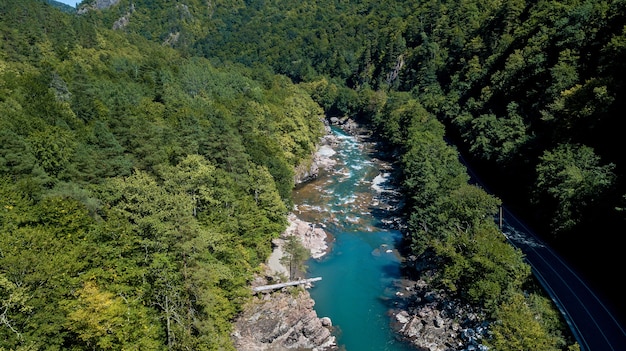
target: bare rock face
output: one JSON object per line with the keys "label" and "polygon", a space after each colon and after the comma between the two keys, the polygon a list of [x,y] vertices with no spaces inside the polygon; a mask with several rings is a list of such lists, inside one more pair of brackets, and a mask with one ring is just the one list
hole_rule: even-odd
{"label": "bare rock face", "polygon": [[332,324],[329,318],[319,318],[313,308],[314,302],[307,291],[298,289],[285,289],[284,291],[276,292],[253,298],[249,305],[235,323],[235,330],[232,335],[233,341],[238,351],[314,350],[318,351],[337,350],[335,337],[331,333]]}
{"label": "bare rock face", "polygon": [[436,351],[449,351],[484,350],[488,349],[481,342],[487,332],[487,325],[480,311],[475,311],[470,307],[430,289],[424,281],[420,280],[414,286],[407,289],[406,297],[408,304],[405,308],[397,310],[393,312],[394,319],[392,323],[397,332],[419,350]]}
{"label": "bare rock face", "polygon": [[128,13],[122,17],[115,22],[114,23],[112,27],[113,30],[119,30],[125,28],[130,22],[130,18],[131,14],[129,13]]}
{"label": "bare rock face", "polygon": [[290,213],[288,216],[289,225],[285,231],[281,236],[286,237],[293,235],[297,236],[304,247],[309,250],[312,258],[318,259],[325,255],[329,249],[328,244],[329,237],[323,228],[312,223],[307,222],[298,218],[294,213]]}
{"label": "bare rock face", "polygon": [[96,0],[88,4],[83,5],[79,8],[77,12],[78,14],[82,14],[86,13],[91,10],[100,10],[109,8],[115,5],[120,1],[118,0]]}
{"label": "bare rock face", "polygon": [[321,169],[330,169],[336,162],[331,158],[335,153],[332,147],[337,143],[336,137],[332,135],[329,126],[326,124],[326,135],[321,140],[316,152],[312,157],[311,163],[307,165],[301,165],[296,168],[296,172],[294,179],[295,184],[301,184],[318,177]]}
{"label": "bare rock face", "polygon": [[[238,351],[268,351],[297,350],[326,351],[337,350],[336,339],[331,333],[332,329],[332,322],[329,317],[319,318],[313,307],[315,302],[307,291],[301,288],[290,287],[254,296],[243,307],[243,311],[236,319],[232,336],[233,343]],[[305,247],[310,250],[313,257],[319,257],[324,254],[327,247],[326,242],[326,233],[320,228],[316,228],[311,224],[297,218],[293,213],[288,216],[290,224],[280,238],[275,239],[273,252],[265,266],[265,275],[256,277],[252,283],[252,287],[266,285],[280,281],[280,276],[286,276],[288,271],[281,262],[283,238],[292,235],[299,237]]]}

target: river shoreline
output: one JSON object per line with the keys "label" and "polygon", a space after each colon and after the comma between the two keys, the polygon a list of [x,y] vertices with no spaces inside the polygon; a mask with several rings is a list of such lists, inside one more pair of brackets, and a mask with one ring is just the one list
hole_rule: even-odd
{"label": "river shoreline", "polygon": [[[333,331],[332,322],[329,317],[318,317],[314,307],[315,302],[311,297],[306,288],[298,287],[283,288],[273,292],[258,294],[249,301],[235,321],[231,336],[236,349],[240,351],[265,351],[290,350],[334,351],[338,349]],[[313,259],[319,259],[329,252],[333,239],[319,224],[309,222],[297,217],[297,206],[287,217],[288,225],[285,231],[277,238],[272,241],[273,251],[262,269],[263,273],[253,281],[252,287],[270,284],[288,280],[290,273],[288,269],[281,261],[284,254],[283,247],[288,237],[293,235],[298,237],[303,246],[308,249]],[[296,183],[303,183],[317,177],[320,171],[331,167],[335,164],[332,158],[335,152],[331,146],[336,142],[328,129],[320,144],[309,168],[296,175]]]}
{"label": "river shoreline", "polygon": [[[432,257],[417,257],[412,254],[408,245],[402,240],[396,248],[401,262],[402,277],[389,289],[395,289],[395,297],[389,304],[388,313],[391,327],[399,339],[408,343],[418,350],[438,351],[465,350],[484,350],[481,340],[486,336],[488,327],[484,313],[447,295],[442,291],[434,289],[428,282],[437,268]],[[380,193],[376,201],[383,202],[387,205],[375,215],[386,228],[400,231],[405,238],[407,228],[405,222],[408,214],[404,212],[404,199],[399,190],[401,186],[398,182],[400,177],[396,151],[388,149],[383,140],[377,140],[369,131],[350,119],[335,119],[333,124],[353,136],[368,149],[380,172],[372,181],[372,187]]]}
{"label": "river shoreline", "polygon": [[[403,277],[388,289],[395,290],[395,295],[388,303],[388,315],[390,327],[400,340],[407,342],[417,350],[440,351],[480,349],[480,340],[485,330],[480,313],[473,311],[430,287],[427,282],[428,273],[437,268],[429,265],[428,259],[411,256],[406,246],[401,244],[395,253],[401,262]],[[235,323],[233,339],[239,351],[296,349],[325,351],[338,349],[331,320],[326,317],[318,317],[313,307],[315,303],[306,289],[285,288],[280,291],[255,296]],[[334,124],[358,140],[361,146],[367,148],[380,172],[370,184],[379,193],[371,200],[381,209],[371,215],[377,218],[383,226],[405,233],[406,229],[403,220],[407,215],[402,212],[403,200],[396,183],[398,167],[394,167],[394,153],[383,148],[381,142],[373,139],[369,132],[350,119],[336,120]],[[331,250],[334,239],[325,232],[323,223],[308,222],[298,216],[299,209],[297,205],[288,217],[289,225],[281,237],[273,241],[274,250],[267,262],[264,275],[256,278],[254,286],[274,283],[288,276],[287,270],[280,261],[284,239],[291,235],[296,235],[310,252],[313,259],[321,259]],[[327,125],[327,134],[322,139],[309,170],[301,171],[300,179],[304,183],[313,180],[322,172],[331,169],[335,164],[332,158],[336,151],[332,148],[339,144]]]}
{"label": "river shoreline", "polygon": [[[338,349],[332,326],[332,321],[327,317],[319,317],[313,307],[315,303],[306,289],[311,286],[303,287],[287,287],[271,292],[259,293],[248,302],[235,322],[235,328],[231,335],[235,346],[240,351],[268,351],[291,350],[333,351]],[[287,237],[294,235],[298,237],[314,258],[319,258],[325,255],[329,248],[328,243],[329,237],[322,228],[317,228],[312,224],[298,218],[294,213],[290,213],[288,217],[289,225],[279,238],[273,240],[273,251],[263,268],[263,274],[259,275],[252,283],[252,288],[264,285],[287,281],[289,276],[289,269],[280,261],[284,254],[283,246]]]}

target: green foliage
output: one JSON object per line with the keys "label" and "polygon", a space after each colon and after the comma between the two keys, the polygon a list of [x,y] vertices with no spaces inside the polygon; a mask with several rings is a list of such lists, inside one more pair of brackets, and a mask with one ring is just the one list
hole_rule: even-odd
{"label": "green foliage", "polygon": [[76,146],[75,145],[73,135],[67,131],[57,127],[51,127],[48,130],[32,133],[27,140],[32,149],[33,154],[37,158],[39,163],[46,173],[55,177],[59,176],[63,169],[67,168],[69,162],[73,155]]}
{"label": "green foliage", "polygon": [[[247,293],[245,280],[270,251],[270,242],[284,227],[295,171],[305,167],[322,132],[322,113],[362,117],[399,152],[409,211],[409,237],[416,253],[440,253],[440,284],[471,302],[496,308],[497,327],[493,342],[497,349],[509,339],[524,349],[552,349],[557,328],[549,308],[517,292],[528,273],[518,253],[507,248],[491,222],[500,202],[469,182],[455,149],[444,141],[446,134],[461,149],[490,168],[493,176],[518,186],[495,189],[526,196],[533,187],[534,207],[555,221],[547,221],[558,234],[578,231],[584,218],[588,227],[624,216],[612,210],[623,207],[623,163],[617,119],[624,107],[624,1],[429,1],[425,2],[249,1],[134,1],[122,0],[110,9],[71,16],[40,1],[0,1],[0,188],[1,192],[0,287],[6,304],[0,348],[111,348],[230,349],[229,322]],[[130,19],[122,30],[109,30],[123,15]],[[539,323],[526,320],[535,314],[541,316]],[[96,310],[112,322],[96,319]]]}
{"label": "green foliage", "polygon": [[446,215],[447,221],[449,227],[464,231],[479,227],[482,223],[491,221],[491,217],[498,211],[498,208],[501,204],[500,200],[489,194],[479,187],[474,185],[463,184],[458,188],[453,190],[448,194],[448,199],[442,207],[442,213]]}
{"label": "green foliage", "polygon": [[492,328],[492,337],[486,341],[489,346],[498,350],[524,350],[528,349],[539,350],[560,350],[557,339],[549,334],[545,328],[543,328],[541,316],[538,317],[530,306],[528,301],[522,294],[513,294],[497,309],[496,316],[500,322],[495,324]]}
{"label": "green foliage", "polygon": [[67,328],[74,333],[84,343],[84,347],[101,350],[133,348],[142,349],[146,348],[156,350],[165,348],[159,344],[160,330],[151,325],[148,317],[149,309],[135,302],[130,302],[110,292],[103,291],[92,281],[88,281],[76,292],[77,298],[68,304]]}
{"label": "green foliage", "polygon": [[2,149],[0,149],[0,169],[4,174],[19,177],[33,173],[34,168],[38,166],[36,157],[30,149],[30,144],[25,141],[22,137],[9,130],[3,130],[0,134],[0,145],[2,145]]}
{"label": "green foliage", "polygon": [[600,165],[600,159],[590,147],[578,145],[562,144],[554,150],[545,152],[541,158],[537,168],[536,196],[537,200],[544,204],[551,220],[551,226],[555,234],[566,232],[576,225],[584,215],[586,209],[600,203],[613,186],[615,176],[614,172],[615,164]]}
{"label": "green foliage", "polygon": [[505,292],[509,290],[519,291],[530,275],[530,268],[523,260],[523,256],[519,250],[513,248],[505,239],[492,222],[474,228],[467,233],[459,232],[450,235],[443,241],[434,242],[434,251],[444,264],[441,274],[438,278],[443,285],[451,291],[456,292],[469,301],[475,304],[484,306],[489,310],[494,310],[502,301]]}
{"label": "green foliage", "polygon": [[310,257],[310,251],[303,246],[299,238],[295,235],[291,235],[286,238],[284,246],[283,245],[284,255],[280,259],[281,263],[287,265],[289,272],[289,279],[291,280],[295,279],[297,275],[306,273],[306,268],[305,263]]}
{"label": "green foliage", "polygon": [[[0,292],[3,302],[0,313],[0,349],[106,349],[233,350],[230,337],[232,319],[249,296],[248,281],[271,251],[271,242],[285,227],[295,168],[307,162],[323,132],[322,110],[302,88],[264,68],[255,71],[242,67],[217,68],[206,59],[188,56],[131,34],[111,31],[94,25],[113,13],[90,12],[80,16],[66,15],[39,1],[9,1],[0,3],[0,34],[3,38],[0,59],[0,253]],[[197,21],[199,1],[173,10],[167,3],[168,23],[175,29],[179,16],[186,18],[178,45],[182,46],[203,32]],[[139,3],[130,27],[150,23],[146,3]]]}
{"label": "green foliage", "polygon": [[464,134],[465,139],[472,140],[470,148],[470,152],[478,157],[489,160],[494,160],[500,164],[506,164],[514,160],[530,137],[526,132],[526,127],[521,116],[516,111],[517,104],[512,103],[507,107],[509,115],[505,118],[499,118],[492,114],[482,115],[471,120],[471,130]]}
{"label": "green foliage", "polygon": [[13,308],[14,316],[8,316],[12,327],[1,329],[2,339],[6,340],[2,346],[37,344],[44,340],[48,347],[60,348],[68,332],[62,327],[65,316],[64,312],[55,306],[69,295],[78,280],[78,276],[89,265],[85,259],[87,255],[86,242],[91,219],[79,203],[73,200],[54,197],[47,197],[34,205],[25,200],[21,193],[5,183],[2,195],[7,195],[8,203],[3,206],[4,215],[2,220],[3,234],[0,239],[2,254],[0,261],[0,270],[10,286],[19,287],[19,291],[9,288],[8,293],[13,295],[17,293],[22,296],[20,309]]}
{"label": "green foliage", "polygon": [[[271,3],[249,2],[231,2],[207,7],[197,1],[189,1],[185,7],[172,8],[164,1],[135,3],[137,7],[148,8],[165,21],[149,21],[145,13],[133,13],[137,18],[125,30],[141,34],[160,43],[175,32],[183,39],[171,45],[226,65],[236,62],[257,68],[264,65],[301,83],[329,115],[360,115],[374,122],[385,137],[396,143],[405,137],[407,114],[397,108],[397,98],[390,99],[391,106],[383,113],[381,99],[373,99],[372,91],[379,95],[401,91],[410,92],[416,104],[449,126],[456,145],[493,169],[493,175],[519,184],[514,190],[498,188],[513,195],[527,194],[536,182],[535,168],[542,153],[564,143],[590,145],[605,163],[621,161],[615,117],[622,109],[624,92],[621,71],[624,54],[623,1],[526,2],[470,1],[452,2],[444,0],[409,3],[400,1],[347,3],[329,1],[296,3],[278,0]],[[122,0],[119,6],[99,17],[108,26],[128,11],[130,4]],[[273,148],[273,143],[262,138],[245,142],[247,150]],[[283,166],[260,160],[275,177],[289,178]],[[200,74],[188,76],[191,83],[213,84]],[[608,211],[602,220],[610,220],[616,214]],[[573,225],[567,231],[576,231],[579,226]],[[288,191],[281,189],[284,201]],[[617,197],[609,200],[616,206]],[[626,193],[621,185],[617,192]],[[520,204],[529,203],[527,196]]]}
{"label": "green foliage", "polygon": [[[415,249],[421,253],[425,248],[423,241],[435,237],[442,237],[441,233],[447,225],[447,219],[441,216],[441,207],[447,202],[451,192],[467,183],[468,177],[464,168],[458,160],[456,151],[443,140],[443,125],[412,100],[390,114],[401,113],[402,123],[398,122],[392,117],[387,123],[391,124],[393,129],[392,135],[399,135],[391,138],[402,146],[405,151],[402,156],[403,183],[411,202],[410,226],[414,231],[411,236]],[[402,129],[401,125],[410,125]]]}
{"label": "green foliage", "polygon": [[0,316],[0,322],[2,323],[3,327],[8,329],[16,335],[11,335],[11,336],[21,340],[21,334],[13,325],[16,321],[13,320],[15,314],[27,314],[32,309],[28,304],[29,297],[27,294],[27,289],[18,286],[14,283],[10,282],[2,273],[0,276],[0,296],[2,296],[2,302],[0,306],[2,313]]}
{"label": "green foliage", "polygon": [[[538,301],[524,316],[508,314],[511,294],[522,294],[539,289],[528,289],[531,272],[521,252],[510,245],[494,223],[494,218],[501,201],[478,187],[468,184],[469,178],[464,167],[459,161],[457,150],[444,141],[444,126],[417,101],[403,94],[393,93],[389,97],[380,113],[374,113],[371,118],[378,131],[394,146],[400,150],[403,175],[403,187],[409,202],[408,234],[414,253],[436,262],[436,272],[431,278],[435,284],[449,293],[475,306],[491,312],[497,334],[491,342],[499,346],[504,345],[506,337],[523,339],[519,342],[533,349],[533,339],[525,336],[526,324],[536,340],[538,348],[557,349],[567,344],[561,336],[565,325],[557,323],[559,311]],[[537,323],[533,316],[539,310],[545,317],[546,323]],[[510,105],[510,114],[516,118],[516,105]],[[510,132],[522,141],[525,134],[518,132]],[[522,324],[521,331],[504,326]],[[502,155],[502,160],[516,154],[511,146],[510,155]],[[502,143],[511,143],[505,137],[501,137]],[[522,142],[516,140],[509,145]]]}

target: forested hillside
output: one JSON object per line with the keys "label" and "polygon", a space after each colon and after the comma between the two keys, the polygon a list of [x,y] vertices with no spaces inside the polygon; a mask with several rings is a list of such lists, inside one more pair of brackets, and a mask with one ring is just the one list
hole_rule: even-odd
{"label": "forested hillside", "polygon": [[272,249],[269,241],[285,229],[295,168],[307,164],[323,131],[322,111],[309,95],[283,77],[236,67],[217,69],[204,58],[182,56],[179,52],[136,36],[95,27],[88,17],[69,16],[40,1],[9,0],[0,2],[0,350],[180,350],[231,349],[230,322],[249,295],[248,281]]}
{"label": "forested hillside", "polygon": [[[623,110],[624,90],[625,1],[462,1],[385,2],[365,1],[354,4],[339,1],[303,2],[274,1],[258,7],[248,6],[221,20],[224,24],[208,36],[197,50],[208,56],[216,56],[225,62],[268,62],[278,72],[286,74],[296,80],[314,81],[325,75],[339,86],[354,89],[330,98],[336,109],[329,112],[368,115],[359,99],[368,96],[368,89],[409,92],[429,112],[445,123],[456,144],[489,172],[494,187],[508,200],[540,209],[528,214],[555,237],[567,241],[584,241],[594,231],[596,241],[613,240],[608,228],[623,223],[624,187],[624,160],[619,142],[619,114]],[[327,108],[332,104],[323,96],[321,100]]]}
{"label": "forested hillside", "polygon": [[105,25],[110,25],[123,14],[140,12],[139,8],[150,8],[161,21],[131,21],[125,30],[142,34],[165,43],[175,33],[179,39],[173,45],[186,52],[204,56],[217,64],[242,63],[248,66],[268,65],[297,82],[307,82],[316,86],[315,98],[330,114],[347,114],[370,118],[375,103],[385,104],[381,92],[408,91],[420,105],[446,125],[448,137],[482,169],[499,196],[524,210],[549,239],[557,239],[557,243],[586,242],[590,231],[603,249],[613,238],[608,229],[624,224],[624,161],[619,143],[619,117],[624,99],[624,60],[626,3],[622,1],[461,1],[359,1],[277,1],[211,2],[208,10],[202,3],[191,1],[173,8],[163,1],[136,1],[133,12],[124,3],[102,16]]}
{"label": "forested hillside", "polygon": [[[625,72],[626,2],[622,0],[528,1],[335,1],[276,1],[212,2],[206,12],[201,5],[184,17],[180,6],[176,12],[164,2],[150,1],[144,5],[161,13],[166,22],[139,23],[140,28],[127,27],[128,31],[150,34],[153,39],[166,43],[173,33],[183,38],[172,45],[186,52],[207,57],[219,66],[235,62],[251,66],[266,65],[308,87],[314,99],[323,106],[327,114],[355,116],[372,123],[404,153],[410,148],[406,131],[413,125],[414,117],[392,118],[380,112],[407,93],[413,101],[410,108],[424,109],[426,116],[433,116],[445,126],[445,136],[463,153],[497,196],[527,220],[552,245],[568,258],[623,314],[626,309],[612,281],[597,273],[597,267],[609,268],[622,266],[621,249],[614,232],[625,225],[625,161],[620,144],[620,113],[623,109]],[[423,229],[437,224],[414,215],[412,236],[424,240]],[[122,14],[129,12],[122,1],[117,13],[109,13],[102,18],[108,26]],[[423,178],[427,188],[438,180],[438,174]]]}
{"label": "forested hillside", "polygon": [[[398,133],[410,127],[412,119],[393,119],[378,113],[399,91],[409,94],[416,104],[445,125],[447,137],[482,176],[490,190],[526,219],[552,245],[558,249],[607,295],[614,295],[617,305],[624,306],[611,282],[596,273],[597,266],[609,269],[623,265],[616,228],[623,228],[626,187],[625,161],[620,140],[620,117],[625,99],[626,2],[622,0],[528,1],[334,1],[276,1],[212,3],[207,20],[173,20],[151,35],[164,41],[172,32],[193,40],[193,46],[182,40],[174,44],[187,52],[208,57],[216,64],[241,63],[247,65],[266,64],[297,82],[305,82],[316,101],[323,106],[327,114],[357,116],[378,126],[400,147],[408,136]],[[164,12],[168,7],[153,1],[152,6]],[[146,23],[138,32],[149,31]]]}
{"label": "forested hillside", "polygon": [[[609,265],[621,264],[612,228],[624,225],[624,161],[619,145],[618,117],[623,105],[626,55],[625,1],[393,1],[186,0],[86,1],[76,14],[64,13],[40,0],[5,0],[0,3],[0,292],[0,349],[138,349],[203,350],[232,349],[229,324],[249,294],[247,283],[271,249],[270,240],[284,230],[296,168],[306,167],[322,131],[321,117],[350,115],[366,123],[398,153],[407,200],[408,238],[413,253],[440,267],[432,282],[452,296],[483,310],[493,329],[490,345],[499,350],[574,350],[556,311],[534,283],[520,253],[505,242],[492,219],[501,199],[526,215],[546,237],[566,252]],[[456,147],[482,171],[498,198],[471,184]]]}

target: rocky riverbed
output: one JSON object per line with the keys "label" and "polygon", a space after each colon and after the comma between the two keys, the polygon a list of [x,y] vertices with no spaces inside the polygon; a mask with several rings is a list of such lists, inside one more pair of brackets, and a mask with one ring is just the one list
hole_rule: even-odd
{"label": "rocky riverbed", "polygon": [[[437,267],[430,267],[427,258],[410,257],[403,260],[408,272],[417,278],[399,280],[395,287],[396,293],[394,303],[390,305],[389,316],[392,327],[400,339],[404,339],[420,351],[444,351],[487,350],[480,342],[488,333],[484,315],[454,300],[429,286],[428,281],[429,272]],[[286,350],[313,350],[322,351],[338,349],[331,320],[317,315],[313,307],[315,303],[306,289],[299,287],[290,287],[268,293],[260,293],[249,302],[235,324],[235,329],[232,335],[235,346],[241,351]],[[272,284],[285,280],[289,272],[280,262],[283,255],[282,247],[288,235],[296,235],[314,258],[319,258],[326,254],[332,241],[320,224],[310,223],[298,218],[297,213],[288,215],[289,225],[281,237],[273,241],[274,250],[264,268],[264,274],[254,281],[254,286]],[[329,133],[322,141],[310,167],[300,172],[295,181],[307,181],[317,177],[321,169],[332,167],[336,141]],[[339,124],[349,133],[358,134],[363,132],[354,121],[337,119],[332,123]],[[396,229],[404,229],[400,217],[394,216],[382,222]],[[377,187],[381,179],[375,179],[372,186]],[[385,170],[380,177],[390,176]]]}
{"label": "rocky riverbed", "polygon": [[[389,312],[391,326],[400,338],[414,346],[417,351],[482,351],[488,349],[481,343],[488,333],[488,327],[484,314],[432,287],[428,282],[430,277],[437,268],[432,263],[432,257],[424,256],[416,257],[407,253],[407,257],[402,258],[406,273],[413,278],[406,277],[396,282],[396,298]],[[381,221],[390,228],[405,231],[406,227],[400,214],[403,201],[395,185],[390,188],[376,190],[385,190],[388,197],[384,202],[391,204],[393,208],[388,209],[388,218]],[[350,119],[335,119],[330,122],[341,127],[345,131],[356,136],[363,141],[369,138],[367,131]],[[374,179],[374,189],[378,186],[378,182],[389,184],[384,177],[393,177],[393,156],[387,156],[388,160],[380,163],[387,169]]]}

